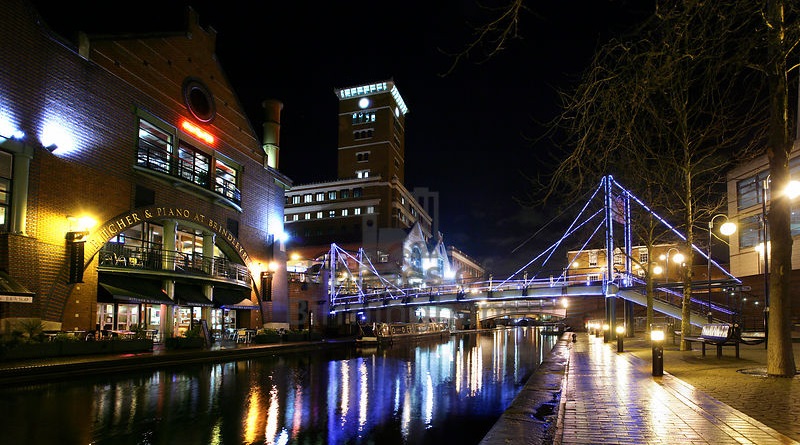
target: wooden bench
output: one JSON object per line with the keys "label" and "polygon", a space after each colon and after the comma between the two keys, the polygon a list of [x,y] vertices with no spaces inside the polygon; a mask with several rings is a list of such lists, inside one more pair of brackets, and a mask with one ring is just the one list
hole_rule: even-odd
{"label": "wooden bench", "polygon": [[702,356],[706,356],[706,345],[708,344],[716,346],[717,352],[717,358],[722,358],[722,346],[735,346],[735,358],[740,358],[740,350],[739,345],[742,341],[735,334],[734,326],[723,323],[703,324],[700,336],[696,337],[684,337],[684,340],[690,343],[697,342],[701,343],[702,352]]}

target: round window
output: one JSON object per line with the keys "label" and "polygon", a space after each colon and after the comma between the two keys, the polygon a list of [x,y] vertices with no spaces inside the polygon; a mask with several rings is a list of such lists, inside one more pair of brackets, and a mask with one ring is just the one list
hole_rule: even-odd
{"label": "round window", "polygon": [[188,109],[195,118],[200,121],[206,123],[214,119],[216,111],[213,97],[208,88],[199,80],[190,78],[185,81],[183,87],[183,94],[185,103]]}

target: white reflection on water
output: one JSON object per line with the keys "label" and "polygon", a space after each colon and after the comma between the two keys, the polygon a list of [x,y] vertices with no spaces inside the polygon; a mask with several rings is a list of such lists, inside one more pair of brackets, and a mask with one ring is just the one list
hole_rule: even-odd
{"label": "white reflection on water", "polygon": [[426,427],[430,427],[432,422],[433,415],[433,411],[434,391],[432,378],[429,372],[426,375],[426,380],[424,398],[424,420]]}
{"label": "white reflection on water", "polygon": [[343,361],[341,364],[341,372],[339,378],[341,382],[341,390],[339,394],[340,399],[339,408],[340,406],[341,426],[345,426],[347,419],[346,415],[349,410],[350,384],[349,361]]}
{"label": "white reflection on water", "polygon": [[367,425],[367,416],[369,409],[369,391],[365,390],[369,387],[369,378],[367,364],[363,359],[359,359],[359,408],[358,406],[359,414],[359,418],[358,427],[359,431],[363,431],[365,426]]}
{"label": "white reflection on water", "polygon": [[279,390],[277,386],[273,385],[270,389],[268,405],[265,426],[265,443],[268,445],[275,445],[278,441],[278,433],[280,422],[280,411]]}

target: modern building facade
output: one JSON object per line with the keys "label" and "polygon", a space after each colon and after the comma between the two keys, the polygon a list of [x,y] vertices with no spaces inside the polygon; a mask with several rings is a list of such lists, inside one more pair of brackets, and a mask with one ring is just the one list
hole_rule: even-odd
{"label": "modern building facade", "polygon": [[149,329],[163,336],[178,335],[202,319],[213,330],[288,323],[288,293],[283,242],[283,193],[292,183],[277,170],[281,103],[265,101],[264,139],[258,138],[214,54],[217,32],[201,28],[197,15],[188,9],[188,29],[173,33],[103,37],[80,36],[76,43],[54,34],[25,0],[8,0],[0,6],[5,24],[0,29],[0,57],[15,68],[0,71],[0,272],[7,284],[0,292],[0,328],[6,333],[22,320],[40,320],[47,330],[110,330]]}
{"label": "modern building facade", "polygon": [[[774,184],[770,184],[770,174],[767,156],[765,155],[731,170],[727,175],[728,218],[737,224],[737,232],[730,237],[730,264],[732,274],[741,279],[754,296],[759,296],[763,305],[766,292],[767,277],[764,272],[769,272],[769,261],[768,257],[770,244],[768,225],[768,217],[771,195],[785,192],[775,189]],[[794,240],[792,251],[791,289],[797,289],[800,284],[800,248],[798,244],[800,233],[800,202],[792,202],[791,231]],[[800,180],[800,144],[796,140],[790,156],[789,168],[792,180]],[[793,319],[796,324],[800,318],[800,305],[793,304]],[[791,297],[796,299],[796,294]]]}

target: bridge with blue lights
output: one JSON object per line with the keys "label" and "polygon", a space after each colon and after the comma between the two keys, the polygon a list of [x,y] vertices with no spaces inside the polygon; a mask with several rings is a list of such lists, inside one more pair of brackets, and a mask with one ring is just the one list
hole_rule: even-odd
{"label": "bridge with blue lights", "polygon": [[[329,286],[329,302],[331,314],[372,311],[396,308],[412,309],[419,306],[468,304],[476,306],[479,319],[534,313],[564,318],[566,310],[560,303],[566,297],[605,297],[607,313],[616,313],[615,300],[620,299],[626,303],[647,306],[646,283],[634,270],[632,258],[631,215],[634,207],[648,213],[676,239],[685,242],[686,237],[610,176],[605,176],[562,237],[506,279],[479,281],[467,283],[449,283],[401,288],[379,274],[362,251],[356,256],[333,244],[329,254],[331,271]],[[613,258],[616,251],[623,251],[624,259],[621,271],[607,266],[602,277],[592,274],[577,274],[568,267],[575,258],[567,258],[567,263],[544,269],[560,246],[570,237],[590,230],[590,235],[583,243],[581,250],[585,249],[594,238],[603,235],[607,258]],[[693,251],[724,273],[724,279],[694,283],[692,287],[703,291],[703,295],[691,295],[691,324],[698,326],[707,323],[709,312],[721,320],[729,321],[737,310],[713,301],[704,293],[728,291],[741,287],[741,282],[696,246],[692,245]],[[659,283],[653,287],[653,311],[677,319],[682,319],[683,282]],[[560,275],[541,278],[535,273],[528,277],[530,270],[561,270]],[[368,287],[361,286],[365,274],[372,278]],[[338,280],[339,276],[360,277],[359,280]],[[609,320],[613,330],[614,320]],[[614,229],[621,229],[618,235]]]}

